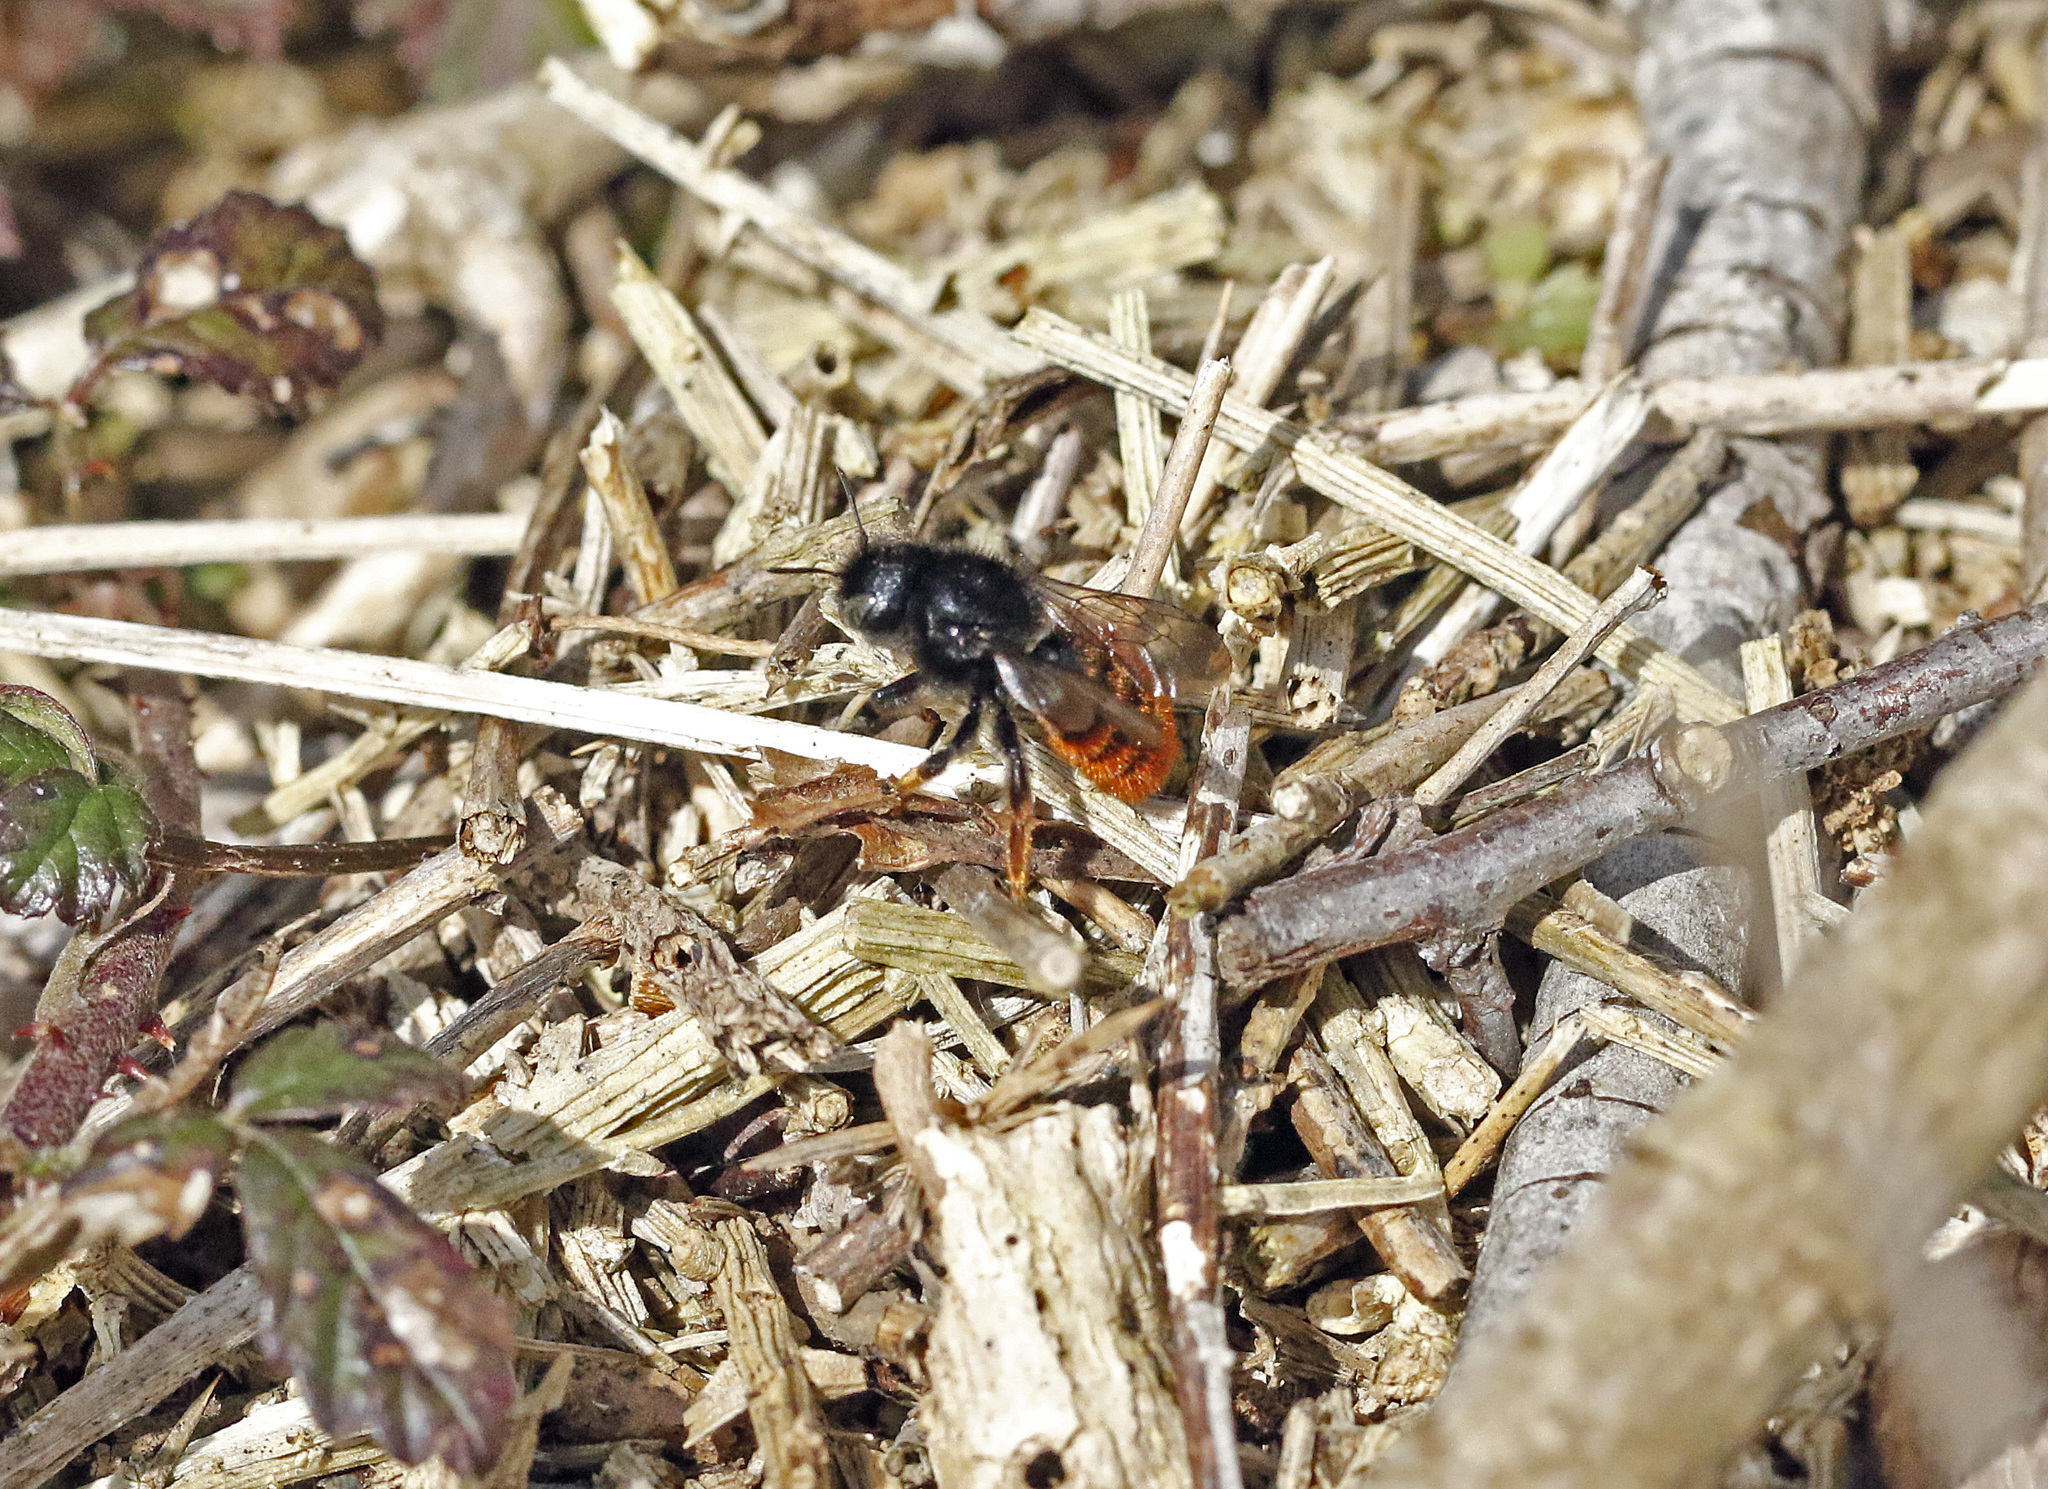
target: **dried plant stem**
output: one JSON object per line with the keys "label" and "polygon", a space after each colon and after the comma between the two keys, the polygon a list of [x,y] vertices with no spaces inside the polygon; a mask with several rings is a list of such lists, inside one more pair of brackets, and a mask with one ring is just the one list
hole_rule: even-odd
{"label": "dried plant stem", "polygon": [[[571,419],[551,436],[541,460],[541,490],[506,576],[497,616],[501,627],[513,623],[539,595],[544,577],[564,546],[575,505],[571,499],[579,487],[580,453],[606,409],[607,402],[624,371],[588,389]],[[507,863],[518,853],[525,820],[517,778],[521,727],[509,721],[485,718],[479,721],[458,837],[465,853],[488,862]],[[275,791],[264,807],[278,821]]]}
{"label": "dried plant stem", "polygon": [[712,1287],[729,1334],[730,1354],[746,1382],[747,1407],[757,1441],[766,1461],[766,1482],[792,1489],[829,1489],[835,1481],[818,1397],[803,1369],[793,1318],[778,1289],[764,1245],[747,1218],[721,1221],[715,1228],[725,1256]]}
{"label": "dried plant stem", "polygon": [[[1170,1016],[1161,1045],[1157,1104],[1159,1135],[1155,1176],[1159,1251],[1163,1260],[1178,1402],[1198,1489],[1234,1489],[1241,1483],[1230,1389],[1233,1356],[1225,1332],[1220,1285],[1221,1219],[1217,1196],[1222,1054],[1214,963],[1213,924],[1207,916],[1169,913],[1159,927]],[[1225,688],[1211,699],[1205,724],[1202,753],[1181,848],[1182,873],[1213,853],[1233,826],[1251,740],[1248,716]],[[1163,483],[1155,514],[1168,505]]]}
{"label": "dried plant stem", "polygon": [[986,869],[955,863],[934,876],[933,884],[948,904],[994,946],[1017,964],[1029,988],[1049,998],[1064,998],[1079,986],[1088,958],[1077,937],[1063,921],[1057,927],[1031,908],[1010,899],[996,875]]}
{"label": "dried plant stem", "polygon": [[1219,1192],[1221,1212],[1230,1219],[1265,1219],[1312,1214],[1338,1209],[1369,1209],[1408,1205],[1442,1197],[1442,1181],[1433,1174],[1387,1178],[1371,1177],[1222,1186]]}
{"label": "dried plant stem", "polygon": [[1589,592],[1604,597],[1630,568],[1652,561],[1667,539],[1698,506],[1705,486],[1720,470],[1726,459],[1726,440],[1718,431],[1708,430],[1695,435],[1668,460],[1642,496],[1621,512],[1563,569],[1567,578]]}
{"label": "dried plant stem", "polygon": [[1733,1048],[1745,1036],[1755,1016],[1703,972],[1674,972],[1630,949],[1623,939],[1567,905],[1558,905],[1545,896],[1533,896],[1514,906],[1507,918],[1507,929],[1536,949],[1673,1019],[1677,1024],[1723,1048]]}
{"label": "dried plant stem", "polygon": [[1680,824],[1708,795],[1721,790],[1746,790],[1921,727],[1971,703],[2005,695],[2036,667],[2048,645],[2048,606],[1949,633],[1925,649],[1720,729],[1697,725],[1614,770],[1565,785],[1547,797],[1509,809],[1419,847],[1313,871],[1249,896],[1243,913],[1225,922],[1219,934],[1219,963],[1230,985],[1250,988],[1327,960],[1398,941],[1497,924],[1515,901],[1634,837]]}
{"label": "dried plant stem", "polygon": [[[1975,359],[1669,379],[1651,382],[1652,418],[1646,434],[1659,439],[1683,439],[1711,427],[1731,436],[1767,436],[1994,419],[2048,409],[2048,356],[2013,360]],[[1591,401],[1586,385],[1568,380],[1542,392],[1487,394],[1377,414],[1352,423],[1350,449],[1363,458],[1386,465],[1410,464],[1466,450],[1520,446],[1555,439]]]}
{"label": "dried plant stem", "polygon": [[[1217,421],[1216,436],[1246,451],[1272,446],[1289,453],[1304,483],[1464,572],[1558,630],[1570,632],[1593,612],[1598,602],[1554,570],[1355,455],[1337,440],[1226,395]],[[1144,358],[1037,307],[1017,327],[1016,337],[1053,359],[1111,387],[1141,393],[1166,409],[1185,406],[1191,391],[1190,376],[1158,360]],[[1740,705],[1690,666],[1625,625],[1604,642],[1599,655],[1630,675],[1667,689],[1683,714],[1710,723],[1740,717]]]}
{"label": "dried plant stem", "polygon": [[1460,1367],[1427,1418],[1375,1466],[1375,1481],[1399,1489],[1427,1486],[1637,1489],[1708,1481],[1845,1322],[1876,1320],[1921,1286],[1923,1241],[2042,1098],[2048,1063],[2048,880],[2040,870],[2048,839],[2048,684],[2037,680],[1938,785],[1897,870],[1818,952],[1722,1074],[1687,1093],[1644,1141],[1654,1150],[1615,1172],[1537,1288],[1495,1326],[1462,1341]]}
{"label": "dried plant stem", "polygon": [[602,615],[562,615],[549,620],[549,628],[558,631],[591,630],[665,641],[714,654],[759,657],[773,656],[778,644],[774,642],[724,636],[654,620]]}
{"label": "dried plant stem", "polygon": [[[1307,1042],[1296,1053],[1290,1070],[1298,1091],[1292,1114],[1293,1125],[1322,1171],[1332,1179],[1404,1177],[1356,1109],[1322,1051]],[[1412,1204],[1358,1213],[1355,1220],[1386,1264],[1418,1298],[1433,1302],[1448,1297],[1469,1275],[1446,1233],[1418,1205]]]}
{"label": "dried plant stem", "polygon": [[656,603],[679,588],[675,568],[657,524],[645,488],[626,462],[621,445],[625,427],[608,409],[603,412],[580,457],[592,487],[602,501],[615,540],[622,555],[626,579],[640,604]]}
{"label": "dried plant stem", "polygon": [[1604,601],[1586,623],[1563,641],[1526,684],[1515,689],[1508,702],[1484,721],[1459,750],[1416,789],[1415,800],[1424,807],[1434,807],[1448,800],[1474,771],[1527,722],[1572,671],[1584,661],[1610,632],[1627,618],[1657,601],[1663,589],[1662,581],[1650,570],[1639,569]]}
{"label": "dried plant stem", "polygon": [[904,774],[923,757],[917,749],[870,738],[632,694],[332,649],[304,648],[238,637],[48,613],[10,612],[0,616],[0,646],[45,656],[143,666],[308,689],[342,696],[465,712],[712,753],[751,757],[764,747],[813,758],[865,764],[883,774]]}
{"label": "dried plant stem", "polygon": [[115,1424],[143,1416],[186,1381],[249,1342],[256,1333],[261,1296],[254,1274],[244,1265],[187,1301],[168,1319],[62,1393],[0,1441],[0,1489],[33,1489]]}
{"label": "dried plant stem", "polygon": [[1646,153],[1631,160],[1626,167],[1604,253],[1600,293],[1595,305],[1580,366],[1580,378],[1589,385],[1600,386],[1627,367],[1639,325],[1646,272],[1661,191],[1670,162],[1667,156]]}
{"label": "dried plant stem", "polygon": [[[1149,513],[1164,465],[1165,442],[1159,409],[1141,396],[1119,390],[1113,398],[1118,437],[1118,453],[1123,475],[1127,521],[1141,526]],[[1145,357],[1152,354],[1149,306],[1142,289],[1118,291],[1110,304],[1110,333],[1120,344]]]}
{"label": "dried plant stem", "polygon": [[1558,1021],[1542,1045],[1526,1054],[1520,1071],[1444,1167],[1444,1188],[1453,1198],[1492,1161],[1509,1133],[1561,1067],[1589,1036],[1577,1012]]}
{"label": "dried plant stem", "polygon": [[179,567],[210,563],[288,562],[341,559],[379,553],[443,553],[467,556],[504,555],[516,551],[526,519],[514,513],[457,514],[412,513],[387,516],[310,519],[232,519],[181,521],[142,521],[45,526],[12,531],[0,559],[0,577],[128,568]]}
{"label": "dried plant stem", "polygon": [[1231,365],[1227,358],[1204,363],[1196,373],[1190,396],[1164,461],[1161,477],[1129,559],[1127,571],[1120,587],[1123,593],[1141,596],[1152,595],[1180,530],[1181,517],[1197,484],[1222,402],[1231,380]]}
{"label": "dried plant stem", "polygon": [[[1791,976],[1802,949],[1820,930],[1808,905],[1823,898],[1817,831],[1804,777],[1790,774],[1765,789],[1762,802],[1769,825],[1765,845],[1781,976]],[[1754,711],[1792,701],[1793,691],[1781,638],[1774,635],[1743,643],[1741,659],[1748,700]]]}
{"label": "dried plant stem", "polygon": [[[1648,395],[1638,379],[1619,375],[1584,411],[1509,497],[1507,511],[1514,525],[1507,541],[1524,554],[1533,556],[1544,549],[1567,517],[1597,495],[1613,467],[1641,432],[1649,411]],[[1501,595],[1484,584],[1467,586],[1414,647],[1414,660],[1425,665],[1441,661],[1458,642],[1487,622],[1499,606]]]}

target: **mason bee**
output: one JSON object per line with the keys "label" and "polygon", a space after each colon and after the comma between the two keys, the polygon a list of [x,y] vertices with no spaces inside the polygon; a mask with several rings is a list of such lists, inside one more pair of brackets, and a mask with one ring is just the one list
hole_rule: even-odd
{"label": "mason bee", "polygon": [[1157,793],[1179,755],[1174,712],[1175,697],[1202,697],[1229,672],[1229,656],[1216,632],[1164,602],[1073,585],[1029,573],[979,553],[918,542],[865,544],[839,576],[839,608],[847,623],[869,640],[896,649],[918,669],[876,697],[885,707],[926,686],[964,692],[968,706],[901,786],[910,790],[937,775],[989,714],[1006,770],[1009,824],[1006,861],[1011,892],[1021,898],[1026,883],[1033,819],[1031,784],[1012,705],[1035,717],[1055,753],[1104,790],[1133,803]]}

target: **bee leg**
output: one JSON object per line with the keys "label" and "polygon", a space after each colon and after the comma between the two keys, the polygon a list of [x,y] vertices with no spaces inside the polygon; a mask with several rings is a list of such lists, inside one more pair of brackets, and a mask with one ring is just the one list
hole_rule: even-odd
{"label": "bee leg", "polygon": [[878,714],[885,714],[901,709],[911,702],[925,683],[920,673],[912,673],[876,689],[868,701],[868,706]]}
{"label": "bee leg", "polygon": [[895,785],[900,794],[908,794],[917,790],[943,772],[963,744],[972,738],[979,726],[983,698],[978,693],[970,698],[967,708],[957,721],[943,732],[937,742],[919,765],[896,780]]}
{"label": "bee leg", "polygon": [[1006,766],[1007,826],[1007,878],[1012,897],[1021,901],[1025,896],[1029,878],[1029,865],[1035,819],[1035,807],[1026,759],[1016,723],[1008,708],[999,706],[995,713],[996,740]]}

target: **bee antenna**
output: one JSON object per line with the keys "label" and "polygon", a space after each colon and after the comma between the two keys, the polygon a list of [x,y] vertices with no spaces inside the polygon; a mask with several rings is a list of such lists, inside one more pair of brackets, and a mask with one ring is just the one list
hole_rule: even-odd
{"label": "bee antenna", "polygon": [[852,486],[843,472],[835,472],[847,504],[856,526],[858,537],[858,552],[865,553],[871,545],[858,505],[856,496]]}

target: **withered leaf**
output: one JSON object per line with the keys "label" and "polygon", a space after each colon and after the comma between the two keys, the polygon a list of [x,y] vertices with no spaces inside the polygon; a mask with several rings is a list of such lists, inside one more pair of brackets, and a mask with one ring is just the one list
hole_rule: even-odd
{"label": "withered leaf", "polygon": [[319,1426],[336,1437],[364,1433],[397,1460],[415,1464],[437,1455],[457,1474],[473,1474],[494,1461],[516,1393],[513,1332],[507,1306],[471,1270],[445,1236],[411,1213],[369,1170],[302,1129],[253,1129],[238,1181],[248,1253],[265,1293],[263,1341],[274,1363],[292,1370]]}
{"label": "withered leaf", "polygon": [[54,912],[68,924],[103,917],[141,883],[147,872],[146,849],[157,832],[153,816],[135,788],[98,760],[82,729],[56,701],[31,688],[0,685],[0,909],[29,917]]}
{"label": "withered leaf", "polygon": [[0,1231],[0,1291],[32,1279],[81,1248],[109,1238],[131,1246],[160,1235],[181,1238],[204,1212],[234,1148],[234,1137],[223,1124],[200,1112],[180,1111],[134,1119],[116,1126],[101,1138],[83,1167],[66,1180],[15,1208]]}
{"label": "withered leaf", "polygon": [[97,355],[69,396],[81,402],[95,379],[111,366],[143,367],[209,381],[235,393],[248,393],[283,411],[302,411],[310,389],[337,384],[380,338],[384,324],[371,271],[351,250],[344,235],[297,206],[281,206],[258,194],[237,190],[188,222],[167,228],[152,240],[137,271],[135,288],[92,311],[84,326]]}
{"label": "withered leaf", "polygon": [[433,1098],[460,1096],[461,1075],[427,1052],[405,1043],[390,1031],[326,1022],[280,1032],[246,1061],[236,1076],[233,1112],[246,1120],[305,1121],[336,1115],[351,1107],[398,1107]]}

